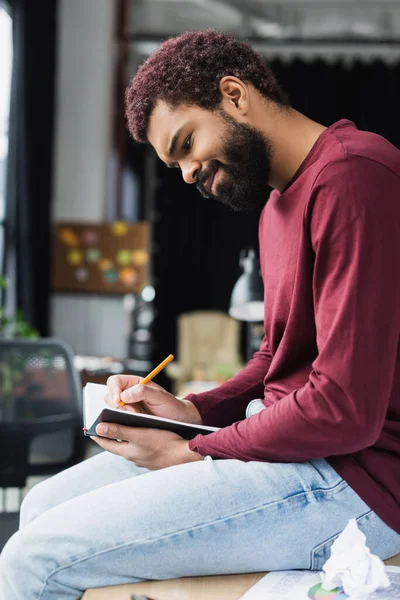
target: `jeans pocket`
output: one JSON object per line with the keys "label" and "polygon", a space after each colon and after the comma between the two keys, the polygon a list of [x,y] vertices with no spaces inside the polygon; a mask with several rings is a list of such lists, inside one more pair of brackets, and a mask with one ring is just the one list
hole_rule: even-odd
{"label": "jeans pocket", "polygon": [[[341,531],[338,532],[327,539],[323,542],[314,547],[311,553],[310,570],[321,571],[324,564],[330,557],[330,551],[333,544],[336,539],[340,535]],[[372,509],[355,519],[359,527],[365,520],[368,521],[373,513]]]}

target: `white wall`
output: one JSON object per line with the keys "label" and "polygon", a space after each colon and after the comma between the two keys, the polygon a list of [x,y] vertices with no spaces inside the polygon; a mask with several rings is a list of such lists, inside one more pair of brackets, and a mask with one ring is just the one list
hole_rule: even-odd
{"label": "white wall", "polygon": [[[60,0],[58,20],[58,58],[56,99],[55,152],[53,195],[53,222],[65,220],[96,222],[104,220],[107,183],[107,169],[110,153],[113,87],[115,71],[115,46],[113,40],[116,3],[112,0]],[[121,297],[92,296],[73,294],[53,294],[51,305],[52,310],[51,321],[52,334],[67,339],[77,353],[122,357],[126,355],[126,323]]]}

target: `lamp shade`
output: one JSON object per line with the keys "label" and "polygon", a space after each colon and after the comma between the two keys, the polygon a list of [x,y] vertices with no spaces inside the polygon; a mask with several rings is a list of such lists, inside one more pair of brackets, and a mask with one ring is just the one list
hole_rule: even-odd
{"label": "lamp shade", "polygon": [[238,320],[250,322],[261,322],[264,318],[263,283],[261,278],[259,262],[256,253],[253,249],[241,252],[240,259],[240,264],[243,270],[242,274],[237,281],[233,289],[230,302],[229,315]]}

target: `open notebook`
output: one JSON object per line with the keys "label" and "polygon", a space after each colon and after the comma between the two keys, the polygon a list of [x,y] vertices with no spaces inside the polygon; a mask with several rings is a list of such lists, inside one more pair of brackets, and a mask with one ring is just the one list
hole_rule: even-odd
{"label": "open notebook", "polygon": [[108,390],[106,385],[87,383],[84,389],[83,398],[83,405],[84,433],[88,436],[97,436],[96,427],[100,422],[114,423],[134,427],[141,427],[162,429],[171,431],[176,433],[183,438],[188,440],[193,438],[198,434],[208,434],[218,430],[220,428],[201,425],[196,425],[140,413],[133,413],[123,410],[109,407],[104,400]]}

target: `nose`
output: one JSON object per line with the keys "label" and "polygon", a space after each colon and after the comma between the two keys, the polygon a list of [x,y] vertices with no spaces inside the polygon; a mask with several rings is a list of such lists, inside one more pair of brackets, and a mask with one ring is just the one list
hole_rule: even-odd
{"label": "nose", "polygon": [[181,164],[182,176],[185,182],[189,184],[193,184],[197,181],[198,175],[200,168],[198,164],[198,163],[192,161],[184,164]]}

